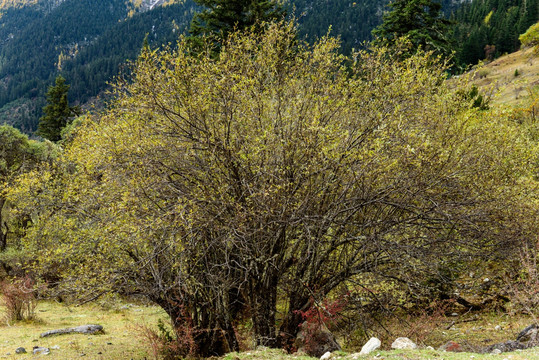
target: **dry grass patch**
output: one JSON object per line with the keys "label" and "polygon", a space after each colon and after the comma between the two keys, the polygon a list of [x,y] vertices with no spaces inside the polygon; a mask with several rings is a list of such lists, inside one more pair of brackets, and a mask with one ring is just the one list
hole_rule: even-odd
{"label": "dry grass patch", "polygon": [[[105,310],[96,305],[87,305],[79,307],[69,307],[53,302],[42,302],[37,307],[37,319],[29,322],[19,322],[10,326],[3,324],[0,328],[0,359],[38,359],[47,355],[34,356],[30,352],[35,345],[52,348],[49,359],[69,360],[81,358],[86,359],[153,359],[152,352],[141,333],[140,326],[144,325],[155,329],[158,320],[167,321],[167,316],[158,307],[135,305],[119,310]],[[430,345],[436,348],[442,344],[450,340],[465,344],[486,346],[495,343],[515,339],[517,334],[532,321],[530,317],[499,314],[484,314],[479,317],[472,314],[449,318],[425,338],[422,345]],[[393,360],[476,360],[487,359],[528,360],[539,359],[539,349],[531,349],[497,355],[469,353],[453,353],[427,349],[408,351],[389,351],[390,340],[383,340],[383,349],[358,358],[368,360],[380,359]],[[289,355],[278,349],[259,349],[225,355],[221,360],[308,360],[314,358],[298,355]],[[100,324],[105,328],[105,334],[97,335],[72,334],[46,338],[39,338],[41,333],[48,330],[75,326],[85,324]],[[352,360],[352,354],[359,351],[359,348],[351,348],[344,352],[336,353],[333,359]],[[16,348],[23,346],[29,354],[15,354]],[[393,328],[395,337],[399,337],[397,324]]]}
{"label": "dry grass patch", "polygon": [[[149,359],[151,352],[138,329],[141,324],[154,327],[158,319],[166,321],[167,317],[160,308],[140,305],[134,305],[122,310],[105,310],[96,305],[87,305],[79,307],[69,307],[53,302],[40,302],[36,311],[37,320],[26,322],[20,322],[10,325],[2,324],[0,328],[0,359],[13,359],[38,358],[46,355],[36,356],[31,354],[33,346],[39,346],[51,348],[58,347],[60,349],[51,349],[51,354],[47,356],[52,359],[77,359],[82,357],[86,359]],[[105,333],[100,335],[69,334],[44,338],[40,338],[40,334],[48,330],[72,327],[87,324],[99,324],[103,326]],[[23,355],[14,353],[18,347],[24,347],[28,353]]]}
{"label": "dry grass patch", "polygon": [[477,70],[475,74],[474,82],[481,90],[494,93],[493,103],[497,103],[518,106],[522,104],[529,96],[529,90],[535,87],[539,87],[539,57],[537,52],[532,48],[528,48],[520,51],[503,56],[490,63],[485,65]]}

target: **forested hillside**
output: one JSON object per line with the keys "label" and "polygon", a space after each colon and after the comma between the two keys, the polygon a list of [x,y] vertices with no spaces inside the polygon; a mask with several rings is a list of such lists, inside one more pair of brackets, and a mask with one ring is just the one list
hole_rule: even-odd
{"label": "forested hillside", "polygon": [[138,14],[126,21],[120,23],[104,32],[97,40],[81,50],[77,56],[70,61],[66,61],[62,70],[71,85],[71,94],[73,98],[83,102],[87,101],[89,97],[97,95],[103,89],[105,84],[118,74],[119,70],[125,63],[127,59],[134,60],[139,54],[146,35],[150,46],[155,48],[168,43],[173,44],[177,41],[179,34],[184,33],[190,21],[195,10],[195,6],[192,1],[188,1],[183,4],[156,8],[155,10]]}
{"label": "forested hillside", "polygon": [[[2,1],[0,8],[0,121],[15,125],[29,133],[35,130],[45,102],[44,95],[58,74],[62,74],[71,86],[70,100],[81,105],[101,93],[128,60],[134,60],[140,51],[144,37],[148,34],[149,44],[154,48],[167,43],[175,43],[179,34],[186,32],[196,8],[193,0],[178,2],[170,0],[65,0],[18,1]],[[518,36],[538,18],[539,0],[442,0],[444,15],[455,20],[454,44],[459,65],[463,68],[480,60],[516,50],[519,45]],[[348,54],[353,49],[359,49],[372,38],[371,31],[381,23],[383,15],[388,9],[389,0],[344,0],[326,1],[289,0],[284,6],[288,14],[297,18],[300,37],[312,42],[329,32],[342,41],[341,51]]]}
{"label": "forested hillside", "polygon": [[455,40],[458,45],[457,52],[457,60],[461,65],[474,64],[483,59],[491,59],[505,53],[510,53],[519,49],[520,43],[518,39],[519,35],[525,32],[528,28],[539,20],[539,0],[475,0],[456,11],[453,19],[455,23]]}
{"label": "forested hillside", "polygon": [[95,96],[106,87],[106,83],[116,75],[120,66],[130,59],[135,59],[141,48],[146,33],[151,46],[156,46],[175,41],[180,33],[184,32],[191,19],[195,6],[191,1],[164,7],[158,7],[146,12],[137,12],[135,5],[127,4],[122,0],[66,0],[50,11],[43,11],[42,5],[7,9],[2,14],[0,32],[0,54],[1,58],[0,75],[2,86],[0,93],[0,122],[10,123],[28,132],[35,130],[44,102],[44,94],[59,73],[64,74],[68,83],[72,84],[72,100],[81,103],[86,102],[90,96]]}
{"label": "forested hillside", "polygon": [[[296,15],[300,24],[300,33],[312,40],[320,37],[326,35],[330,26],[332,36],[339,36],[342,42],[342,50],[346,53],[350,52],[352,48],[358,49],[362,47],[363,42],[367,41],[372,39],[371,31],[382,22],[382,17],[387,8],[388,0],[339,0],[335,1],[315,0],[292,0],[290,4],[290,11]],[[441,3],[447,17],[464,2],[469,0],[442,0]]]}

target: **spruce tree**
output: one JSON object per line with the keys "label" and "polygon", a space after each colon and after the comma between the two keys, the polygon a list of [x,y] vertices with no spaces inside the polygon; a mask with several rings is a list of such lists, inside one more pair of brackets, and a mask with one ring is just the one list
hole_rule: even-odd
{"label": "spruce tree", "polygon": [[412,52],[415,52],[420,47],[426,50],[432,50],[439,54],[447,56],[451,53],[451,48],[448,32],[450,22],[442,17],[441,8],[441,4],[431,0],[395,0],[388,5],[391,9],[388,13],[383,16],[383,23],[373,31],[377,43],[385,45],[391,45],[396,39],[407,36],[412,44]]}
{"label": "spruce tree", "polygon": [[220,42],[228,36],[228,34],[236,30],[242,30],[258,26],[263,22],[269,22],[277,20],[284,16],[284,11],[282,7],[273,0],[195,0],[195,2],[206,8],[201,12],[196,14],[193,19],[189,32],[193,35],[191,39],[195,45],[199,36],[206,36],[212,39],[218,49]]}
{"label": "spruce tree", "polygon": [[39,121],[37,134],[45,138],[55,142],[61,140],[61,131],[70,121],[73,116],[76,116],[80,113],[78,107],[70,107],[68,101],[68,93],[70,86],[65,83],[65,80],[60,74],[56,79],[54,86],[49,87],[47,94],[47,105],[43,109],[44,114]]}

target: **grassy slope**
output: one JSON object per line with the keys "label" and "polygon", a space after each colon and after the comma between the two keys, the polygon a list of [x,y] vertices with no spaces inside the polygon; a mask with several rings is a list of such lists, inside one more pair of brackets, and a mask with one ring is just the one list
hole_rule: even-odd
{"label": "grassy slope", "polygon": [[[519,106],[528,98],[530,89],[539,89],[539,54],[532,48],[528,48],[517,52],[503,56],[489,63],[478,69],[474,78],[474,82],[481,89],[494,94],[493,100],[494,104],[505,104],[515,106]],[[519,75],[515,77],[515,71],[518,71]]]}

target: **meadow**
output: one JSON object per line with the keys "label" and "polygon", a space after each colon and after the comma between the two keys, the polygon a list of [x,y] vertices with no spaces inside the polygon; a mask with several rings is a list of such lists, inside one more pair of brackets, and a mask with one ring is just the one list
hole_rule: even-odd
{"label": "meadow", "polygon": [[[119,360],[128,359],[157,359],[147,335],[149,329],[158,332],[157,323],[167,324],[166,314],[158,307],[124,302],[105,306],[94,304],[88,304],[80,306],[69,306],[53,301],[40,301],[37,306],[35,319],[8,324],[4,320],[0,327],[0,359],[31,359],[46,358],[62,360],[82,358]],[[521,330],[532,322],[531,318],[525,315],[497,313],[485,313],[481,314],[468,314],[458,318],[449,316],[437,322],[437,326],[427,328],[424,319],[409,319],[407,324],[395,323],[390,328],[392,335],[381,336],[383,348],[368,355],[358,356],[360,349],[358,345],[347,345],[341,336],[340,341],[344,346],[345,352],[335,352],[331,359],[351,360],[355,359],[418,360],[465,360],[473,359],[528,360],[539,359],[539,348],[505,353],[496,355],[467,352],[457,353],[435,350],[442,344],[450,340],[455,341],[465,346],[483,346],[514,339]],[[313,358],[300,354],[286,354],[282,350],[262,348],[250,350],[248,342],[244,342],[243,352],[226,354],[221,360],[284,360],[291,359],[304,360]],[[40,334],[48,330],[67,328],[87,324],[98,324],[103,326],[104,333],[95,335],[69,334],[41,338]],[[421,338],[419,350],[390,350],[391,337],[404,336],[413,326]],[[33,355],[31,349],[36,346],[51,348],[50,355]],[[24,347],[28,353],[18,355],[15,351],[19,347]],[[430,345],[436,349],[426,349]]]}

